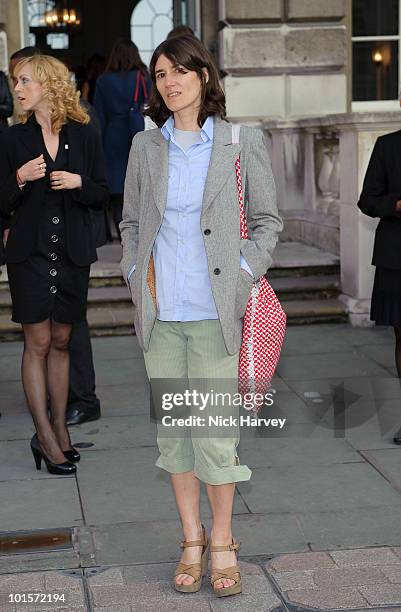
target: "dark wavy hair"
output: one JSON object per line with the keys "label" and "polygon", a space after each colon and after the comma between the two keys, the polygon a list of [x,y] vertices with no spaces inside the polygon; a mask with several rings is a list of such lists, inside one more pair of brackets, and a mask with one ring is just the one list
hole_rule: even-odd
{"label": "dark wavy hair", "polygon": [[[167,39],[156,48],[152,56],[149,68],[150,74],[154,85],[148,105],[144,111],[160,128],[172,114],[165,104],[157,89],[156,82],[155,68],[159,57],[163,55],[175,65],[180,65],[190,71],[195,71],[201,82],[201,103],[198,118],[198,124],[200,128],[208,116],[218,114],[222,120],[226,118],[225,96],[219,80],[218,70],[210,53],[199,39],[192,36],[181,36]],[[208,70],[209,79],[207,83],[203,68]]]}
{"label": "dark wavy hair", "polygon": [[105,72],[126,72],[134,70],[140,70],[143,74],[147,75],[147,68],[145,64],[142,60],[137,46],[129,39],[120,38],[115,42],[111,51],[105,68]]}

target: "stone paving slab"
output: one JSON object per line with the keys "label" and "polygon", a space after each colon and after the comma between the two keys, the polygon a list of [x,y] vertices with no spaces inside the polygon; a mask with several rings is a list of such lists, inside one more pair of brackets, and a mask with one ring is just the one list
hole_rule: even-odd
{"label": "stone paving slab", "polygon": [[[95,525],[127,522],[172,519],[178,516],[169,476],[154,465],[159,453],[155,447],[145,447],[143,448],[118,448],[85,453],[85,460],[80,463],[77,475],[84,515],[88,524]],[[234,513],[244,513],[249,512],[241,498],[236,496],[234,504]],[[202,516],[210,516],[210,511],[206,497],[203,494],[201,506]],[[96,423],[92,424],[96,430]]]}
{"label": "stone paving slab", "polygon": [[0,555],[0,575],[14,573],[18,575],[19,572],[35,572],[49,570],[58,570],[62,569],[69,570],[76,568],[80,568],[81,564],[81,559],[78,553],[74,549],[62,550],[64,551],[39,552],[26,554],[4,555]]}
{"label": "stone paving slab", "polygon": [[335,377],[346,378],[361,376],[374,376],[383,377],[390,376],[387,370],[371,361],[370,359],[362,355],[355,350],[349,350],[341,353],[305,354],[301,360],[297,355],[287,356],[284,354],[279,363],[277,370],[278,374],[286,381],[305,379],[309,379],[312,372],[315,379],[323,378],[327,379],[335,373]]}
{"label": "stone paving slab", "polygon": [[13,416],[17,414],[24,413],[28,410],[22,387],[21,382],[16,380],[15,382],[9,381],[0,383],[0,411],[3,416],[8,415]]}
{"label": "stone paving slab", "polygon": [[361,549],[281,555],[267,562],[265,566],[269,574],[279,588],[285,600],[289,603],[319,610],[371,609],[376,605],[401,604],[401,577],[398,584],[391,580],[394,576],[401,576],[401,567],[399,553],[389,547]]}
{"label": "stone paving slab", "polygon": [[129,336],[114,337],[111,343],[109,338],[92,338],[92,345],[93,355],[96,362],[100,359],[106,359],[110,361],[114,360],[138,358],[143,359],[143,353],[138,343],[136,336],[133,335]]}
{"label": "stone paving slab", "polygon": [[238,489],[245,500],[251,512],[262,513],[268,508],[269,513],[274,512],[306,512],[376,507],[378,510],[382,506],[399,504],[400,496],[371,466],[360,463],[350,463],[325,466],[308,466],[307,476],[303,466],[297,466],[278,468],[254,468],[251,480],[247,482],[241,482],[237,484]]}
{"label": "stone paving slab", "polygon": [[367,455],[368,458],[372,458],[376,466],[391,479],[391,481],[401,492],[401,449],[396,447],[393,444],[393,448],[388,450],[380,450],[370,451]]}
{"label": "stone paving slab", "polygon": [[93,446],[82,449],[82,459],[86,459],[85,454],[98,450],[105,450],[126,449],[147,446],[156,446],[156,425],[150,422],[149,414],[143,414],[145,415],[104,417],[96,421],[84,423],[77,426],[71,427],[70,433],[73,444],[88,443],[93,444]]}
{"label": "stone paving slab", "polygon": [[29,422],[24,421],[21,431],[28,438],[23,440],[2,441],[0,445],[0,482],[8,481],[37,480],[54,480],[54,475],[49,474],[43,461],[41,470],[37,470],[34,463],[29,441],[34,432],[31,418]]}
{"label": "stone paving slab", "polygon": [[[180,555],[179,543],[183,537],[178,520],[172,520],[104,525],[96,526],[94,535],[96,563],[102,565],[106,564],[110,565],[129,564],[164,563],[178,560]],[[236,539],[243,543],[241,549],[241,556],[247,556],[265,555],[267,551],[271,553],[302,551],[308,551],[308,544],[295,516],[289,514],[271,515],[261,515],[239,514],[233,516],[233,528]],[[208,530],[210,522],[206,519],[205,524]]]}
{"label": "stone paving slab", "polygon": [[330,465],[335,463],[362,462],[361,457],[350,445],[346,440],[330,438],[319,439],[301,438],[282,438],[278,439],[268,438],[263,439],[259,438],[253,440],[243,439],[239,445],[241,460],[250,467],[285,467],[295,465]]}
{"label": "stone paving slab", "polygon": [[70,527],[83,524],[83,520],[76,483],[75,476],[66,476],[29,480],[29,470],[36,469],[32,460],[32,467],[27,469],[27,479],[0,482],[0,523],[2,531],[16,531],[26,529],[36,529],[60,527]]}
{"label": "stone paving slab", "polygon": [[335,325],[303,326],[296,326],[288,327],[286,331],[283,350],[286,355],[300,355],[318,353],[322,354],[327,352],[327,347],[330,347],[330,353],[336,353],[349,351],[350,347],[369,346],[368,355],[374,357],[374,347],[392,347],[394,341],[393,334],[387,329],[352,328],[346,324],[337,324]]}
{"label": "stone paving slab", "polygon": [[22,355],[23,347],[23,342],[19,341],[14,341],[16,342],[4,342],[0,343],[0,356],[15,355]]}
{"label": "stone paving slab", "polygon": [[144,363],[142,359],[116,359],[112,361],[112,367],[109,360],[105,359],[99,359],[96,363],[96,379],[97,385],[113,385],[118,386],[121,384],[127,384],[128,380],[132,384],[147,384],[147,377]]}
{"label": "stone paving slab", "polygon": [[216,598],[210,584],[210,572],[204,577],[201,591],[195,594],[183,594],[176,592],[172,584],[172,578],[175,567],[175,563],[132,566],[125,567],[103,568],[86,572],[91,601],[95,610],[103,609],[106,603],[112,610],[115,605],[128,605],[133,610],[141,610],[141,605],[145,605],[145,609],[152,609],[152,604],[154,611],[161,609],[176,610],[217,610],[229,608],[236,610],[269,610],[281,603],[275,594],[271,584],[259,566],[244,562],[240,562],[243,584],[243,595],[239,598],[230,598],[229,602],[224,602]]}
{"label": "stone paving slab", "polygon": [[149,385],[145,384],[122,384],[117,387],[114,385],[98,385],[96,388],[97,395],[101,403],[101,412],[104,417],[122,416],[128,416],[140,414],[144,414],[149,415]]}
{"label": "stone paving slab", "polygon": [[[11,574],[4,574],[0,575],[0,610],[5,612],[12,611],[20,612],[49,610],[53,609],[66,611],[72,610],[76,611],[87,610],[86,602],[83,584],[82,572],[78,570],[73,571],[61,571],[35,572]],[[41,593],[54,596],[64,597],[65,601],[61,601],[49,603],[34,602],[18,603],[12,605],[8,605],[10,593],[14,595],[18,593],[20,594],[35,593]]]}
{"label": "stone paving slab", "polygon": [[[287,381],[287,383],[292,390],[296,392],[305,400],[312,402],[317,398],[319,402],[323,399],[326,403],[333,398],[334,391],[339,388],[343,387],[345,392],[355,395],[352,399],[357,401],[362,400],[372,401],[377,400],[396,399],[401,400],[401,388],[399,379],[387,377],[369,377],[357,376],[347,378],[331,377],[316,379],[309,377],[303,380],[295,380]],[[308,400],[308,395],[312,392],[313,396]]]}
{"label": "stone paving slab", "polygon": [[388,343],[379,345],[378,344],[364,345],[359,348],[359,352],[373,361],[379,365],[386,368],[390,368],[394,367],[394,348],[393,343],[389,341]]}
{"label": "stone paving slab", "polygon": [[[34,432],[34,428],[32,419],[26,408],[24,412],[14,414],[2,411],[2,416],[0,422],[0,441],[10,441],[17,440],[19,441],[24,440],[25,447],[29,449],[29,442]],[[1,455],[3,443],[0,446],[0,455]],[[0,467],[0,473],[1,471],[1,465]]]}
{"label": "stone paving slab", "polygon": [[0,356],[0,384],[6,381],[20,381],[21,356],[18,354],[10,355]]}
{"label": "stone paving slab", "polygon": [[330,510],[322,512],[309,512],[296,514],[298,519],[307,540],[313,550],[327,550],[334,547],[347,548],[352,547],[393,545],[401,541],[401,510],[400,503],[396,505],[364,508]]}

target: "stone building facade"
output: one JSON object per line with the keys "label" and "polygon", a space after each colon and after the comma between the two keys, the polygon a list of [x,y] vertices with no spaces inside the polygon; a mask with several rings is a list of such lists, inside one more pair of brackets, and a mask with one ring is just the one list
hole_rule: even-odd
{"label": "stone building facade", "polygon": [[[224,76],[228,113],[231,119],[263,127],[270,143],[272,162],[277,186],[279,207],[285,221],[284,239],[294,239],[331,251],[339,256],[341,267],[342,301],[346,304],[351,322],[357,325],[368,324],[370,300],[374,269],[370,264],[376,221],[361,214],[356,205],[371,152],[376,138],[381,134],[398,129],[401,113],[384,110],[372,112],[352,112],[352,0],[218,0],[218,52],[219,64]],[[204,27],[212,30],[213,12],[203,11]]]}
{"label": "stone building facade", "polygon": [[[401,115],[395,110],[388,112],[385,105],[372,106],[373,112],[356,112],[352,102],[352,26],[353,0],[187,0],[185,13],[192,16],[191,24],[218,59],[226,94],[228,115],[231,120],[258,126],[265,130],[270,146],[280,209],[285,221],[284,239],[293,239],[326,249],[340,256],[343,298],[353,324],[367,323],[374,268],[370,264],[374,231],[377,222],[361,215],[356,205],[372,147],[378,135],[397,129]],[[27,27],[24,21],[24,0],[0,0],[0,62],[4,60],[4,30],[7,34],[9,52],[27,43]],[[128,35],[129,21],[110,13],[107,17],[107,36]],[[129,15],[138,2],[134,0],[118,0],[124,9],[117,14]],[[95,11],[97,37],[102,31],[102,12]],[[172,0],[172,6],[184,5],[177,0]],[[93,0],[84,0],[83,5],[88,7]],[[80,45],[71,52],[78,53]],[[401,41],[399,30],[398,46]]]}

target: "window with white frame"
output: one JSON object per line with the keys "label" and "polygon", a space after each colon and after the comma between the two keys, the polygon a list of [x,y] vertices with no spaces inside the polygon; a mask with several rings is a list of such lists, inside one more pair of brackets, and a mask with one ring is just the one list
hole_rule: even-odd
{"label": "window with white frame", "polygon": [[373,110],[397,108],[398,104],[400,73],[400,0],[352,0],[352,90],[352,110]]}
{"label": "window with white frame", "polygon": [[134,9],[131,18],[131,39],[138,47],[142,60],[147,64],[149,64],[153,51],[166,37],[173,26],[173,0],[141,0]]}

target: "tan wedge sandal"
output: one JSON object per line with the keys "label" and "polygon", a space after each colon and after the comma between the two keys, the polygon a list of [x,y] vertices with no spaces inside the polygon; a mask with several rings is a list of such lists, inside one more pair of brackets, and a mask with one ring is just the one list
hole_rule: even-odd
{"label": "tan wedge sandal", "polygon": [[[215,594],[219,597],[221,597],[238,594],[242,593],[242,583],[240,569],[238,565],[225,568],[212,570],[211,575],[211,583]],[[224,546],[214,545],[210,545],[210,552],[238,551],[240,548],[240,543],[236,543],[232,538],[232,543]],[[232,580],[235,582],[232,586],[217,588],[214,586],[215,582],[222,579],[227,579]]]}
{"label": "tan wedge sandal", "polygon": [[[202,539],[193,541],[182,541],[180,545],[182,548],[198,546],[203,546],[202,554],[200,563],[185,564],[181,562],[177,565],[174,576],[174,586],[177,591],[181,592],[194,593],[200,590],[202,583],[202,578],[207,573],[208,561],[209,541],[204,527],[202,524]],[[184,584],[177,584],[175,579],[178,574],[188,574],[194,578],[194,582],[188,585]]]}

